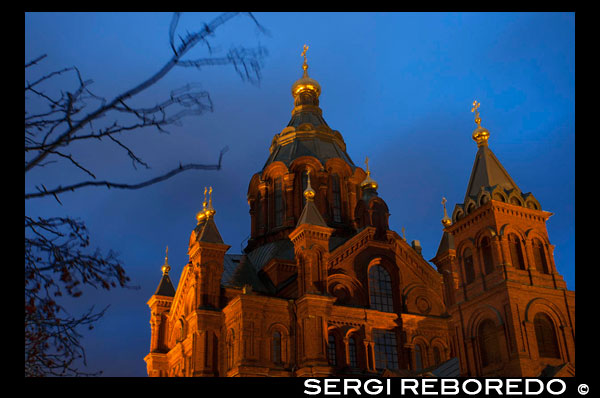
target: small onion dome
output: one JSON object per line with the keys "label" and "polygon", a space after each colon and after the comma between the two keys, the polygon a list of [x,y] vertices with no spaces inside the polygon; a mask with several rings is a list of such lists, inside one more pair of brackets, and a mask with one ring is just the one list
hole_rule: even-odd
{"label": "small onion dome", "polygon": [[473,102],[473,107],[471,111],[475,113],[475,121],[478,126],[473,132],[472,136],[473,140],[477,143],[478,147],[486,145],[490,135],[489,131],[485,128],[481,126],[481,121],[478,109],[481,104],[476,101]]}
{"label": "small onion dome", "polygon": [[315,192],[312,187],[310,183],[310,170],[307,170],[307,187],[304,191],[303,194],[307,201],[313,201],[316,193]]}
{"label": "small onion dome", "polygon": [[487,145],[487,142],[490,135],[489,131],[485,128],[479,125],[474,131],[472,135],[473,140],[477,143],[478,147],[485,145]]}
{"label": "small onion dome", "polygon": [[321,90],[320,84],[315,80],[309,77],[305,69],[303,77],[296,81],[292,86],[291,91],[294,98],[298,96],[302,91],[309,90],[315,92],[317,98],[320,96]]}
{"label": "small onion dome", "polygon": [[308,50],[308,46],[304,45],[304,50],[301,55],[304,57],[303,67],[303,76],[292,85],[291,91],[294,98],[295,98],[303,91],[308,90],[314,92],[318,98],[321,92],[321,88],[319,83],[315,80],[309,77],[307,72],[308,66],[306,56],[306,51]]}
{"label": "small onion dome", "polygon": [[446,207],[445,205],[447,201],[446,198],[442,198],[442,202],[444,211],[444,215],[441,221],[441,222],[444,227],[444,228],[450,226],[452,223],[451,219],[448,217]]}
{"label": "small onion dome", "polygon": [[166,253],[165,262],[161,268],[163,275],[168,275],[169,272],[171,268],[168,263],[168,245],[166,248]]}
{"label": "small onion dome", "polygon": [[372,172],[370,172],[368,164],[369,158],[367,157],[365,161],[366,167],[366,171],[367,177],[360,183],[361,189],[372,189],[377,190],[378,186],[377,182],[372,179],[371,180],[370,173]]}

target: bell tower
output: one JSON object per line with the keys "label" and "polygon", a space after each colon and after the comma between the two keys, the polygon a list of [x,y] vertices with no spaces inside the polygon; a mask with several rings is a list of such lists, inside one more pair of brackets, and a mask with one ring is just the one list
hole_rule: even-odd
{"label": "bell tower", "polygon": [[477,127],[471,135],[478,148],[463,204],[456,204],[451,221],[447,215],[444,202],[443,235],[434,262],[444,277],[445,296],[452,321],[453,342],[461,360],[461,369],[466,376],[496,376],[507,375],[536,376],[546,369],[551,368],[574,373],[575,360],[574,337],[574,319],[575,293],[568,290],[554,263],[553,250],[546,228],[546,221],[553,214],[543,209],[532,193],[523,193],[488,147],[489,131],[482,126],[478,108],[480,104],[475,101],[472,109]]}

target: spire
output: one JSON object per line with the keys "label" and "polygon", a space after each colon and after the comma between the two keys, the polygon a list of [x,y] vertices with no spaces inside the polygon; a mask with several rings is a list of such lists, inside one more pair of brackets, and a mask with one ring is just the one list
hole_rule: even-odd
{"label": "spire", "polygon": [[154,294],[155,295],[174,297],[175,295],[175,290],[168,274],[171,268],[168,263],[168,247],[167,245],[165,260],[165,262],[161,268],[163,274],[160,282]]}
{"label": "spire", "polygon": [[[195,235],[194,239],[197,241],[201,241],[213,243],[224,243],[214,221],[214,216],[217,211],[213,208],[212,199],[212,187],[205,187],[204,192],[203,210],[200,211],[196,216],[198,223],[194,230]],[[206,198],[207,192],[209,196],[208,202]]]}
{"label": "spire", "polygon": [[166,251],[165,262],[163,266],[161,267],[163,274],[164,275],[168,275],[169,272],[171,267],[169,266],[168,261],[168,244],[166,247]]}
{"label": "spire", "polygon": [[297,226],[299,226],[302,224],[308,224],[320,226],[327,227],[327,225],[324,220],[322,216],[316,206],[314,202],[315,192],[312,187],[310,183],[310,170],[307,170],[307,187],[304,192],[304,195],[306,199],[306,203],[298,221]]}
{"label": "spire", "polygon": [[474,131],[472,135],[473,140],[477,143],[478,147],[487,146],[487,141],[490,135],[489,131],[481,126],[481,120],[479,114],[478,108],[480,107],[480,103],[474,100],[473,105],[471,112],[475,112],[475,122],[478,127]]}
{"label": "spire", "polygon": [[310,183],[310,169],[307,169],[307,187],[303,193],[303,194],[307,201],[309,201],[307,200],[313,201],[315,196],[315,192],[312,187]]}
{"label": "spire", "polygon": [[444,215],[441,221],[441,222],[444,227],[446,227],[450,226],[452,222],[450,218],[449,218],[447,214],[447,210],[445,205],[447,202],[446,198],[444,197],[443,196],[441,204],[443,205]]}

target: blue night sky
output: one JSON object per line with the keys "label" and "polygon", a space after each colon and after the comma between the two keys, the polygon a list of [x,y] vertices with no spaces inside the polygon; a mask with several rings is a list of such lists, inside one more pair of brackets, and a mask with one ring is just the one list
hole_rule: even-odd
{"label": "blue night sky", "polygon": [[[251,228],[246,195],[250,177],[264,166],[272,138],[288,124],[293,106],[290,87],[302,75],[302,45],[308,44],[309,75],[322,85],[320,105],[328,125],[342,134],[353,162],[362,168],[368,155],[373,178],[379,183],[379,193],[391,209],[390,228],[400,233],[404,226],[407,240],[420,240],[426,260],[434,258],[442,233],[442,196],[447,197],[449,212],[463,200],[477,149],[470,136],[476,126],[470,104],[479,101],[482,125],[491,131],[489,146],[523,192],[532,192],[544,209],[555,214],[546,222],[558,269],[570,289],[575,290],[575,13],[255,13],[255,17],[270,33],[264,36],[246,15],[237,16],[215,33],[210,45],[223,52],[238,45],[267,47],[260,86],[243,82],[232,67],[177,68],[132,103],[149,107],[165,99],[172,90],[193,82],[210,92],[215,112],[188,118],[162,135],[152,128],[121,137],[152,169],[133,168],[126,152],[109,140],[73,147],[69,153],[94,172],[99,180],[135,183],[169,171],[182,163],[215,163],[220,149],[229,145],[222,171],[188,171],[160,184],[136,191],[89,188],[60,195],[62,206],[53,199],[31,199],[25,203],[28,215],[69,215],[86,221],[94,247],[117,250],[136,289],[88,290],[68,305],[74,316],[93,305],[98,309],[111,306],[92,331],[83,331],[89,371],[103,370],[105,376],[146,376],[144,357],[149,351],[150,332],[148,300],[157,287],[168,244],[172,279],[175,285],[187,260],[188,241],[202,203],[204,186],[212,185],[217,224],[230,253],[238,253]],[[152,75],[172,56],[168,38],[171,13],[25,13],[25,60],[49,54],[29,78],[69,66],[77,66],[84,79],[93,79],[92,92],[110,99]],[[90,179],[84,172],[66,163],[57,163],[27,173],[25,192],[42,182],[48,188]],[[219,14],[183,13],[178,32],[195,31]],[[198,45],[191,57],[207,56],[206,46]],[[74,89],[74,79],[59,80],[62,89]]]}

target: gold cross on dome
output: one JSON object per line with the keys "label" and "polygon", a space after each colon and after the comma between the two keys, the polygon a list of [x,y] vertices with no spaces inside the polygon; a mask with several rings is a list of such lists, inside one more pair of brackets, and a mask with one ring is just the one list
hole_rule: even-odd
{"label": "gold cross on dome", "polygon": [[473,102],[473,106],[471,112],[474,112],[475,114],[475,121],[479,126],[481,122],[478,109],[480,106],[480,102],[479,104],[476,100]]}
{"label": "gold cross on dome", "polygon": [[303,49],[303,53],[302,51],[301,56],[305,57],[304,58],[303,68],[306,72],[307,67],[308,69],[306,53],[309,47],[308,45],[304,44]]}

